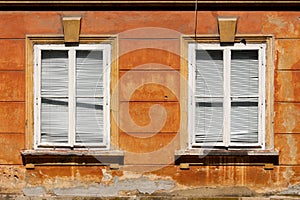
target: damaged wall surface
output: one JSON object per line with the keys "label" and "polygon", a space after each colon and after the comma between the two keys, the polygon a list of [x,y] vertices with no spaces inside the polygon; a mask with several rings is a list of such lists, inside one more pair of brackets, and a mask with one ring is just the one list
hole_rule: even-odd
{"label": "damaged wall surface", "polygon": [[[244,196],[252,197],[274,195],[288,195],[299,196],[300,192],[300,94],[300,11],[261,11],[257,10],[229,11],[214,11],[208,8],[197,12],[190,10],[136,10],[131,7],[121,11],[112,9],[107,11],[87,10],[60,11],[54,10],[41,11],[37,8],[30,11],[25,10],[0,11],[0,190],[1,194],[16,194],[30,197],[39,196],[49,197],[53,196],[126,197],[143,195],[187,197]],[[192,152],[193,158],[176,156],[175,152],[185,150],[182,132],[187,123],[187,102],[184,98],[187,93],[182,85],[186,80],[184,65],[187,60],[183,43],[183,37],[206,37],[213,42],[219,43],[218,17],[237,17],[236,37],[270,37],[271,49],[268,49],[268,64],[265,70],[273,70],[273,77],[269,77],[269,98],[266,107],[273,112],[269,116],[266,140],[268,147],[267,151],[233,153],[226,149],[218,154],[196,155]],[[116,54],[112,55],[114,70],[111,75],[115,81],[110,89],[110,94],[118,94],[117,100],[112,97],[111,117],[110,144],[111,152],[106,149],[101,153],[86,149],[82,151],[69,149],[63,150],[54,148],[56,152],[51,154],[51,149],[37,151],[34,147],[34,133],[33,124],[28,124],[28,117],[35,111],[29,103],[33,90],[33,76],[29,74],[28,65],[34,61],[30,59],[30,38],[41,38],[46,37],[50,40],[64,43],[63,17],[75,17],[81,18],[79,42],[86,40],[86,44],[94,42],[89,37],[102,36],[113,40]],[[146,126],[162,116],[166,117],[164,123],[157,126],[155,134]],[[182,163],[188,164],[184,170]]]}

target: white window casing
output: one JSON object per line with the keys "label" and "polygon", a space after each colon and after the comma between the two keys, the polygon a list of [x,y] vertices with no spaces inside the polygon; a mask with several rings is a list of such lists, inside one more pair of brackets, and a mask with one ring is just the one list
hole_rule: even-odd
{"label": "white window casing", "polygon": [[34,52],[34,131],[35,135],[34,140],[34,148],[76,148],[80,149],[93,148],[109,149],[110,139],[110,76],[111,44],[87,44],[74,47],[67,47],[63,45],[34,45]]}
{"label": "white window casing", "polygon": [[[265,149],[265,76],[266,48],[265,44],[234,44],[234,46],[222,46],[219,44],[202,44],[190,43],[188,47],[188,82],[189,90],[188,101],[188,107],[189,113],[188,118],[189,148],[207,147],[240,149],[252,148]],[[196,59],[197,55],[200,59]]]}

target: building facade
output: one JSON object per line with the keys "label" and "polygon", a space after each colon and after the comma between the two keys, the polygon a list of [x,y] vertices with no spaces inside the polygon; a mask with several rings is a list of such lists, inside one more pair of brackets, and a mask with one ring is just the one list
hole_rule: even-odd
{"label": "building facade", "polygon": [[300,195],[300,152],[298,148],[300,140],[300,112],[298,92],[300,85],[300,24],[299,1],[80,1],[2,1],[0,16],[0,121],[0,193],[27,196],[44,196],[136,197],[145,195],[170,197],[209,197],[224,196],[239,197],[243,196]]}

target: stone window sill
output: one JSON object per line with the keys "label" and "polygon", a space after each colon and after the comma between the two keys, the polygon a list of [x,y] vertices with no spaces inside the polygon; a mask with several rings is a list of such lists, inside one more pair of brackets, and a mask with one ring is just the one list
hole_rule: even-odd
{"label": "stone window sill", "polygon": [[256,166],[254,165],[260,166],[268,164],[278,165],[279,161],[279,153],[275,151],[267,150],[204,150],[194,149],[192,150],[180,150],[175,152],[175,165],[179,165],[182,163],[187,163],[197,165],[243,165],[241,166],[249,165]]}
{"label": "stone window sill", "polygon": [[22,160],[24,165],[28,164],[41,165],[102,165],[117,164],[124,165],[124,151],[96,151],[74,150],[23,150],[21,152]]}

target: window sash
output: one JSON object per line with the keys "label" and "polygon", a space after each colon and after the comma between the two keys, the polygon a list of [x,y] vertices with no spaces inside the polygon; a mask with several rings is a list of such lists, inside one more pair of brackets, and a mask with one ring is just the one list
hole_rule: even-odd
{"label": "window sash", "polygon": [[[78,148],[98,148],[109,149],[110,139],[109,135],[110,133],[110,117],[109,113],[110,107],[110,92],[109,88],[110,82],[110,62],[111,58],[110,56],[111,48],[109,44],[101,44],[97,45],[80,45],[76,47],[66,47],[63,45],[34,45],[34,53],[35,57],[34,64],[34,87],[35,95],[34,99],[35,107],[34,116],[35,122],[34,127],[35,135],[34,139],[35,139],[34,145],[35,149],[47,147],[51,148],[55,147]],[[68,95],[65,97],[68,98],[68,121],[69,125],[68,130],[68,143],[44,142],[41,141],[41,99],[46,97],[50,98],[57,97],[54,95],[41,95],[41,73],[42,51],[47,50],[68,51],[68,71]],[[101,143],[97,142],[93,143],[76,142],[76,130],[75,132],[76,124],[76,98],[85,98],[90,96],[80,95],[76,96],[76,52],[81,50],[96,51],[101,51],[103,54],[103,94],[92,96],[96,98],[102,99],[103,105],[103,142]]]}
{"label": "window sash", "polygon": [[[242,44],[236,44],[233,46],[220,46],[220,44],[200,44],[190,43],[188,50],[188,64],[189,74],[188,72],[189,84],[188,106],[189,110],[188,126],[189,136],[189,148],[198,147],[225,147],[229,148],[232,147],[236,148],[255,147],[262,149],[266,148],[264,143],[265,139],[265,48],[266,48],[265,44],[247,44],[246,46]],[[223,142],[213,142],[197,143],[196,140],[197,133],[195,132],[196,104],[196,98],[217,98],[223,96],[203,96],[195,94],[196,84],[195,80],[196,58],[196,50],[216,50],[223,51],[223,83],[224,87],[223,110]],[[258,53],[258,72],[259,76],[258,81],[258,95],[251,95],[231,96],[230,92],[231,88],[230,75],[231,77],[231,51],[235,50],[256,50]],[[231,132],[230,121],[231,111],[231,98],[258,98],[258,105],[257,109],[258,115],[258,143],[236,142],[230,142]]]}

